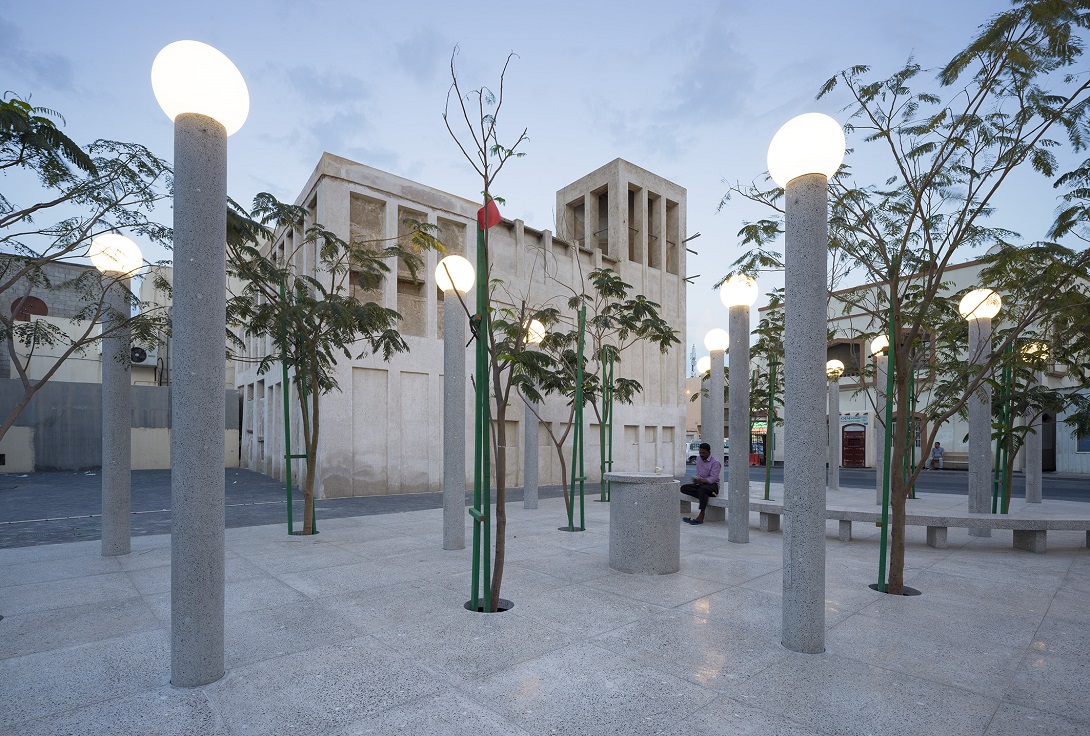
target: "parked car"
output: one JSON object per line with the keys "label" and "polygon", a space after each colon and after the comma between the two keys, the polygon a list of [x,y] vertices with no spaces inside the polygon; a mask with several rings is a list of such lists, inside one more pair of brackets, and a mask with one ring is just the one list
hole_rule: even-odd
{"label": "parked car", "polygon": [[[688,441],[686,451],[686,465],[694,465],[699,455],[699,446],[702,442],[698,439]],[[723,464],[726,465],[729,461],[729,440],[723,440]]]}

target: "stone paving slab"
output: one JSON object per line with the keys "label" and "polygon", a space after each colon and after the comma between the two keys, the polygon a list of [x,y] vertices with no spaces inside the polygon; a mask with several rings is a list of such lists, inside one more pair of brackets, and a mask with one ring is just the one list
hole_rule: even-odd
{"label": "stone paving slab", "polygon": [[869,590],[879,554],[876,535],[860,533],[850,544],[838,541],[836,521],[826,527],[826,653],[802,656],[780,646],[782,536],[752,532],[750,544],[728,544],[724,524],[683,525],[681,572],[671,575],[627,575],[608,568],[608,505],[587,504],[587,532],[559,532],[564,510],[559,499],[543,499],[537,511],[509,505],[509,556],[504,595],[516,603],[509,613],[486,615],[467,612],[470,550],[443,551],[441,509],[345,517],[312,539],[288,538],[281,524],[228,531],[227,676],[194,690],[169,685],[169,537],[141,536],[129,556],[103,561],[97,541],[0,550],[0,732],[14,736],[64,734],[239,736],[258,734],[549,733],[580,734],[789,734],[793,736],[929,733],[984,735],[1090,733],[1090,696],[1086,676],[1090,559],[1081,532],[1053,532],[1047,555],[1010,550],[1008,539],[951,534],[950,549],[928,548],[921,528],[908,532],[906,582],[924,594],[894,598]]}

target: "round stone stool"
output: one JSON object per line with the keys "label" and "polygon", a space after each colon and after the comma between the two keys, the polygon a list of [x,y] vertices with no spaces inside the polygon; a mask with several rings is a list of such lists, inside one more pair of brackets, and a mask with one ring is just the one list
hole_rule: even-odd
{"label": "round stone stool", "polygon": [[611,482],[609,548],[609,566],[624,573],[669,574],[678,572],[680,564],[680,525],[678,515],[679,482],[666,473],[630,473],[614,472],[605,474],[605,479]]}

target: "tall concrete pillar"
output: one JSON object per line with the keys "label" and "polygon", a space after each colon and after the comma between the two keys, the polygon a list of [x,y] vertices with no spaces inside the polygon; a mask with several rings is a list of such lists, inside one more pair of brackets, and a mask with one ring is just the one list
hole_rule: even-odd
{"label": "tall concrete pillar", "polygon": [[828,455],[827,486],[829,491],[840,491],[840,484],[841,440],[839,415],[840,411],[840,399],[839,376],[828,381]]}
{"label": "tall concrete pillar", "polygon": [[827,177],[821,174],[806,174],[790,180],[785,187],[785,419],[784,488],[785,520],[783,550],[783,582],[782,643],[786,648],[803,653],[824,652],[825,616],[825,523],[826,490],[823,468],[826,454],[826,390],[825,367],[827,347]]}
{"label": "tall concrete pillar", "polygon": [[[1027,415],[1025,421],[1031,431],[1026,434],[1024,447],[1025,467],[1025,496],[1027,503],[1041,503],[1043,498],[1042,489],[1042,426],[1040,414],[1036,412],[1031,412],[1032,415]],[[1039,374],[1034,372],[1034,382],[1040,382]]]}
{"label": "tall concrete pillar", "polygon": [[728,308],[729,360],[731,383],[729,394],[729,434],[731,441],[731,458],[728,475],[728,542],[749,543],[749,505],[750,497],[748,464],[751,441],[750,412],[750,309],[748,305],[735,305]]}
{"label": "tall concrete pillar", "polygon": [[466,317],[454,291],[447,291],[445,295],[443,321],[444,361],[443,523],[443,550],[464,550],[466,542]]}
{"label": "tall concrete pillar", "polygon": [[885,441],[886,392],[888,377],[888,352],[882,352],[876,356],[876,413],[874,426],[875,433],[876,504],[881,505],[883,501],[883,491],[885,470]]}
{"label": "tall concrete pillar", "polygon": [[215,681],[224,675],[225,446],[225,244],[227,191],[226,128],[212,117],[185,112],[175,117],[173,344],[175,354],[172,393],[171,482],[171,683],[178,687],[195,687]]}
{"label": "tall concrete pillar", "polygon": [[[991,484],[993,469],[992,440],[992,393],[990,384],[982,383],[968,400],[968,425],[969,430],[968,449],[968,511],[978,513],[988,513],[991,509]],[[985,365],[991,358],[991,318],[980,317],[968,320],[969,336],[968,340],[969,360],[972,365]],[[991,529],[969,529],[970,536],[987,537],[991,535]]]}
{"label": "tall concrete pillar", "polygon": [[525,406],[524,421],[524,509],[538,509],[539,424],[539,420],[528,402]]}
{"label": "tall concrete pillar", "polygon": [[131,422],[130,331],[125,324],[130,311],[128,296],[130,279],[107,276],[103,285],[110,284],[105,299],[110,314],[105,327],[112,334],[102,340],[101,423],[102,432],[101,511],[101,551],[103,556],[125,555],[131,551]]}
{"label": "tall concrete pillar", "polygon": [[[707,419],[703,421],[702,434],[702,441],[708,443],[711,447],[711,457],[718,459],[722,464],[723,458],[723,413],[725,384],[724,365],[724,350],[719,350],[710,350],[711,364],[708,386],[709,402]],[[719,482],[719,489],[723,490],[723,470],[721,467]]]}

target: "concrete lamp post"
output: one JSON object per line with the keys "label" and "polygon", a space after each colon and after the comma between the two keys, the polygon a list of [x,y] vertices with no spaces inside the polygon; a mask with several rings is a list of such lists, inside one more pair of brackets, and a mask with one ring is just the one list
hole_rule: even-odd
{"label": "concrete lamp post", "polygon": [[459,550],[465,547],[466,464],[465,459],[466,395],[466,328],[465,309],[450,308],[452,300],[461,305],[461,296],[468,293],[475,281],[475,272],[470,262],[462,256],[453,255],[443,258],[437,265],[435,275],[437,287],[444,293],[443,328],[444,353],[443,486],[443,550]]}
{"label": "concrete lamp post", "polygon": [[[968,511],[978,513],[989,513],[990,486],[992,465],[992,435],[991,385],[982,381],[978,388],[968,400],[969,428],[968,467],[969,476],[968,499]],[[968,360],[971,365],[984,366],[990,361],[991,353],[992,320],[998,313],[1002,305],[1000,297],[991,289],[976,289],[967,293],[961,300],[958,307],[959,312],[968,322]],[[985,537],[990,536],[991,529],[969,529],[970,536]]]}
{"label": "concrete lamp post", "polygon": [[826,452],[824,365],[827,351],[828,180],[838,169],[845,153],[845,138],[839,123],[824,114],[810,113],[791,119],[775,134],[768,150],[769,175],[785,192],[785,403],[784,502],[786,521],[784,525],[782,643],[786,648],[803,653],[821,653],[825,647],[825,480],[822,468]]}
{"label": "concrete lamp post", "polygon": [[163,48],[155,58],[151,74],[155,96],[166,115],[174,121],[174,229],[173,334],[174,368],[172,391],[171,478],[171,684],[180,687],[195,687],[218,680],[224,673],[224,574],[225,544],[224,475],[226,283],[225,250],[227,195],[227,137],[240,129],[249,111],[249,94],[241,74],[228,58],[210,46],[194,41],[178,41]]}
{"label": "concrete lamp post", "polygon": [[729,365],[732,384],[729,394],[729,431],[735,462],[729,464],[728,479],[728,542],[749,543],[749,457],[751,446],[750,365],[750,309],[758,296],[758,287],[755,280],[743,274],[734,274],[720,288],[721,300],[728,310],[729,342],[730,346]]}
{"label": "concrete lamp post", "polygon": [[[539,428],[537,416],[532,408],[530,403],[526,403],[524,417],[524,509],[538,509]],[[541,322],[532,319],[527,327],[527,345],[539,345],[545,336],[545,329]]]}
{"label": "concrete lamp post", "polygon": [[[702,406],[702,440],[711,446],[712,457],[717,457],[722,462],[724,418],[723,414],[725,385],[724,364],[725,352],[729,345],[729,337],[727,331],[719,328],[714,328],[705,335],[704,344],[710,355],[708,390],[708,402]],[[722,489],[722,471],[719,488]]]}
{"label": "concrete lamp post", "polygon": [[102,429],[101,550],[103,556],[125,555],[131,551],[131,418],[130,399],[131,389],[130,366],[131,355],[130,332],[126,324],[130,313],[129,295],[131,275],[143,265],[143,259],[139,247],[125,236],[115,233],[107,233],[92,239],[87,256],[103,276],[105,318],[104,329],[110,336],[102,339],[101,412]]}
{"label": "concrete lamp post", "polygon": [[887,399],[886,395],[888,378],[888,358],[889,338],[883,334],[872,339],[870,346],[870,354],[876,359],[876,407],[875,436],[876,504],[882,505],[883,501],[884,487],[886,481],[885,442],[886,429],[885,422]]}
{"label": "concrete lamp post", "polygon": [[841,449],[840,448],[840,426],[839,415],[840,395],[839,380],[846,368],[841,360],[831,360],[826,363],[826,376],[828,380],[828,453],[827,488],[831,491],[839,491]]}
{"label": "concrete lamp post", "polygon": [[[1042,487],[1042,445],[1040,413],[1031,408],[1024,421],[1029,429],[1024,438],[1025,498],[1027,503],[1041,503],[1043,498]],[[1023,355],[1032,368],[1032,383],[1041,383],[1040,366],[1049,360],[1048,346],[1040,342],[1032,342],[1023,347]]]}

